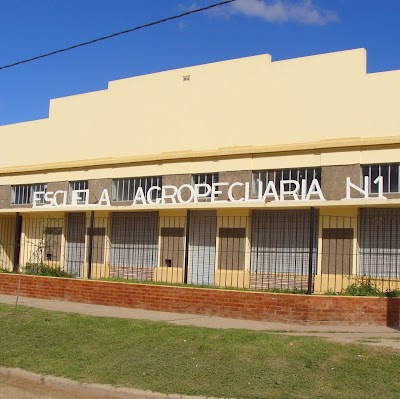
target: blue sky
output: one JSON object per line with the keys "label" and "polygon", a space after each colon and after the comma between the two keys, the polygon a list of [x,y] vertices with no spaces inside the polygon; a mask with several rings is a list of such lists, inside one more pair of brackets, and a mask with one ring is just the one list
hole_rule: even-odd
{"label": "blue sky", "polygon": [[[216,9],[152,27],[51,57],[0,71],[0,125],[48,117],[49,99],[107,88],[108,81],[182,67],[265,53],[271,54],[273,60],[278,60],[362,47],[368,50],[368,72],[400,69],[400,0],[238,0],[233,3]],[[146,23],[218,2],[217,0],[0,0],[0,66]]]}

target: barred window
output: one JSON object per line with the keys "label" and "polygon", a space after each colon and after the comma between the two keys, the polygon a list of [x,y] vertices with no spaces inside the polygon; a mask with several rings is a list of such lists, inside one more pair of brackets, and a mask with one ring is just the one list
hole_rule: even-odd
{"label": "barred window", "polygon": [[[87,190],[88,188],[88,183],[87,179],[82,181],[73,181],[69,183],[69,191],[68,200],[71,204],[72,200],[72,192],[76,190]],[[79,202],[77,203],[85,203],[86,201],[86,193],[80,193],[79,197],[82,199],[77,201]]]}
{"label": "barred window", "polygon": [[[112,200],[121,202],[124,201],[133,201],[139,188],[142,188],[144,193],[146,196],[150,188],[154,186],[162,187],[162,176],[156,176],[154,177],[141,177],[137,178],[117,179],[113,179],[112,196]],[[157,200],[155,199],[161,198],[161,190],[153,190],[151,194],[152,200]]]}
{"label": "barred window", "polygon": [[321,184],[321,168],[317,167],[313,167],[311,168],[296,168],[286,169],[268,170],[264,170],[254,171],[252,175],[252,196],[257,198],[258,194],[259,181],[263,183],[263,187],[265,188],[269,181],[273,181],[276,188],[278,194],[280,194],[280,180],[295,180],[301,184],[302,180],[306,180],[307,189],[309,189],[313,180],[316,179]]}
{"label": "barred window", "polygon": [[44,229],[44,233],[45,255],[46,261],[57,262],[61,260],[62,236],[62,227],[55,227],[47,227]]}
{"label": "barred window", "polygon": [[366,165],[362,166],[362,185],[364,185],[364,178],[369,176],[369,182],[368,193],[378,193],[378,185],[374,184],[374,180],[378,177],[383,177],[383,192],[388,193],[399,193],[400,182],[399,181],[399,168],[400,164],[396,163],[390,164],[380,164]]}
{"label": "barred window", "polygon": [[[193,174],[192,177],[192,186],[194,186],[197,184],[207,184],[211,186],[212,186],[213,183],[218,183],[219,179],[219,177],[218,173],[211,173],[207,174]],[[206,193],[206,187],[199,187],[199,194],[203,195],[204,194]],[[210,192],[206,199],[211,197],[211,190]]]}
{"label": "barred window", "polygon": [[[26,205],[33,204],[33,194],[40,191],[43,192],[47,192],[47,184],[43,183],[39,184],[15,185],[11,186],[11,205]],[[44,197],[43,193],[40,197],[40,201],[35,202],[43,205],[44,201]]]}

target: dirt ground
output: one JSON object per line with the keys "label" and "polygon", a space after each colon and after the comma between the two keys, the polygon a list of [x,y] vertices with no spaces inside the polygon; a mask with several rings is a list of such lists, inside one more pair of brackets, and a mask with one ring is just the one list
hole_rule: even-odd
{"label": "dirt ground", "polygon": [[[162,399],[168,397],[166,395],[144,391],[125,389],[118,389],[107,386],[84,385],[68,380],[59,378],[49,377],[44,378],[21,370],[3,370],[0,370],[0,399],[98,399]],[[180,395],[172,395],[167,398],[180,398]]]}
{"label": "dirt ground", "polygon": [[400,331],[393,329],[392,331],[384,332],[377,332],[373,331],[369,332],[350,331],[342,331],[322,332],[318,331],[312,332],[285,332],[280,334],[299,336],[311,336],[323,338],[328,340],[342,343],[361,344],[391,348],[400,351]]}

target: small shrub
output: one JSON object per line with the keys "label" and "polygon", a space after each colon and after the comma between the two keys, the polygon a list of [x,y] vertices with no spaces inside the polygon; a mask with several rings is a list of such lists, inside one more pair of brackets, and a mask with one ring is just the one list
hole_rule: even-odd
{"label": "small shrub", "polygon": [[378,296],[392,298],[396,297],[400,297],[400,289],[394,289],[392,290],[388,289],[383,293],[370,278],[361,278],[360,280],[352,284],[340,293],[344,295],[355,296]]}
{"label": "small shrub", "polygon": [[331,289],[330,289],[323,294],[325,295],[332,296],[336,296],[341,294],[341,292],[338,292]]}
{"label": "small shrub", "polygon": [[385,295],[384,293],[385,297],[391,298],[395,298],[400,297],[400,289],[396,289],[392,290],[386,290]]}
{"label": "small shrub", "polygon": [[13,270],[11,270],[3,268],[0,267],[0,273],[13,273]]}
{"label": "small shrub", "polygon": [[66,272],[59,267],[55,267],[46,265],[42,263],[27,263],[24,268],[24,274],[33,275],[45,276],[70,278],[74,277],[73,275],[67,272]]}
{"label": "small shrub", "polygon": [[362,277],[362,279],[352,284],[348,287],[342,292],[344,295],[355,296],[382,296],[384,295],[380,289],[370,280],[372,279],[363,279]]}

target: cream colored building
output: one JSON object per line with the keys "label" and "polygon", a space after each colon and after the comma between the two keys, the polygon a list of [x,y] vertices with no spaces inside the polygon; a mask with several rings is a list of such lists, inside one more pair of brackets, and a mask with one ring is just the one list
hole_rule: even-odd
{"label": "cream colored building", "polygon": [[268,54],[185,68],[110,82],[107,90],[51,100],[49,118],[0,127],[3,151],[0,161],[0,268],[9,269],[41,263],[59,266],[79,277],[115,277],[263,289],[303,288],[311,269],[314,292],[339,291],[359,276],[371,276],[383,289],[397,287],[400,276],[400,70],[367,74],[365,49],[347,51],[273,62]]}

